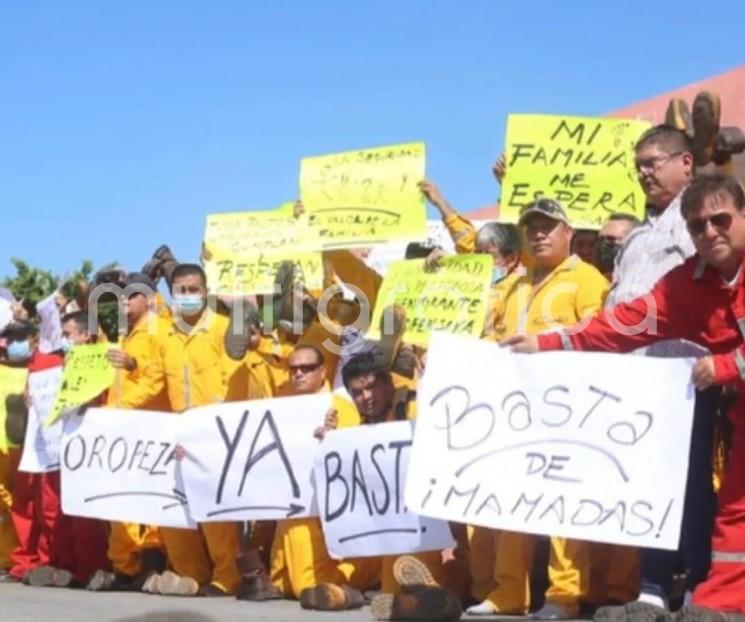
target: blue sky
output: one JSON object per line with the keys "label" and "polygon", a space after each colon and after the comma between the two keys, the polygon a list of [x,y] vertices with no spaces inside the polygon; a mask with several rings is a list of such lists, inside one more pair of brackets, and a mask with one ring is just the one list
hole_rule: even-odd
{"label": "blue sky", "polygon": [[506,114],[513,112],[600,114],[745,63],[741,46],[745,2],[734,0],[711,20],[700,2],[606,2],[504,1],[248,2],[137,1],[117,2],[0,2],[0,209],[3,237],[0,275],[9,274],[11,255],[62,273],[88,257],[98,265],[116,259],[130,269],[139,268],[158,244],[168,242],[181,260],[196,260],[206,213],[270,208],[295,197],[301,156],[424,139],[428,148],[428,173],[459,209],[469,210],[493,201],[497,194],[489,166],[503,146]]}

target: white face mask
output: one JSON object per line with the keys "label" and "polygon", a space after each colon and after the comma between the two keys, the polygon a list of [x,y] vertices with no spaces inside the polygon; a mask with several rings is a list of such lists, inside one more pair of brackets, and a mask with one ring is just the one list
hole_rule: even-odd
{"label": "white face mask", "polygon": [[28,340],[24,340],[22,341],[13,341],[8,344],[7,349],[7,353],[9,361],[18,362],[29,360],[31,353],[31,348]]}
{"label": "white face mask", "polygon": [[70,351],[74,344],[70,341],[68,337],[62,337],[60,342],[61,344],[61,348],[63,352],[67,353]]}
{"label": "white face mask", "polygon": [[189,295],[181,294],[179,295],[174,295],[172,299],[172,303],[174,310],[179,311],[183,315],[192,316],[200,312],[204,306],[204,298],[200,295]]}

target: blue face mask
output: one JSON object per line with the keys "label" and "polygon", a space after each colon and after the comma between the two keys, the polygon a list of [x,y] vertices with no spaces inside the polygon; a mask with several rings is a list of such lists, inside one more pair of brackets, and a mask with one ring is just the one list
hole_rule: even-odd
{"label": "blue face mask", "polygon": [[23,341],[13,341],[8,344],[7,349],[7,354],[10,361],[18,362],[30,359],[31,349],[28,340]]}
{"label": "blue face mask", "polygon": [[491,284],[495,285],[505,278],[508,274],[507,269],[503,266],[494,266],[492,270]]}
{"label": "blue face mask", "polygon": [[201,295],[174,295],[172,301],[172,305],[175,311],[180,311],[181,315],[192,316],[198,314],[204,306],[204,301]]}
{"label": "blue face mask", "polygon": [[73,345],[71,341],[66,337],[62,337],[60,341],[62,351],[67,354],[71,349]]}

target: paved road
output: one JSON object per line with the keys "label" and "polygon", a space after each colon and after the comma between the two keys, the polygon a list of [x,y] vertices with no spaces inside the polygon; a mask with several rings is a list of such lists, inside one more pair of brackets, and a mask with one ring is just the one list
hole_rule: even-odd
{"label": "paved road", "polygon": [[[227,599],[184,598],[155,596],[133,593],[92,593],[80,590],[45,588],[32,588],[20,585],[0,585],[0,622],[282,622],[302,617],[303,622],[368,622],[372,619],[368,608],[345,612],[313,612],[301,610],[296,602],[286,601],[276,601],[268,603],[250,603]],[[497,620],[500,618],[470,618],[474,620]],[[515,621],[522,618],[511,617],[500,619]]]}

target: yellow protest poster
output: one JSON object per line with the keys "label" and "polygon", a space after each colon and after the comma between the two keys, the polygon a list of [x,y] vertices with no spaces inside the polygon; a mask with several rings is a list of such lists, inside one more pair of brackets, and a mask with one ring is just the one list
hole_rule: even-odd
{"label": "yellow protest poster", "polygon": [[219,251],[211,254],[210,259],[203,261],[210,292],[217,295],[230,295],[269,294],[273,293],[275,277],[281,263],[285,261],[292,261],[296,268],[296,282],[303,284],[309,290],[323,289],[323,260],[320,252],[297,252],[281,254],[262,254],[251,256],[240,256]]}
{"label": "yellow protest poster", "polygon": [[416,184],[425,177],[425,145],[421,143],[410,143],[301,159],[300,194],[311,226],[317,230],[325,249],[365,247],[395,240],[420,240],[426,238],[426,212],[424,200]]}
{"label": "yellow protest poster", "polygon": [[58,421],[62,412],[66,409],[84,404],[94,399],[111,386],[115,377],[114,369],[105,356],[111,345],[103,344],[79,345],[73,347],[66,357],[61,385],[53,406],[45,424],[47,428]]}
{"label": "yellow protest poster", "polygon": [[423,346],[428,344],[431,330],[440,330],[456,335],[464,335],[479,338],[482,333],[486,315],[493,260],[489,255],[472,254],[448,257],[442,260],[440,268],[433,272],[425,270],[423,259],[398,261],[391,263],[379,291],[368,336],[378,340],[381,335],[380,328],[384,310],[393,305],[400,305],[406,312],[406,326],[403,337],[405,343]]}
{"label": "yellow protest poster", "polygon": [[17,368],[4,365],[0,365],[0,452],[7,452],[9,448],[18,446],[9,441],[6,432],[6,421],[7,415],[6,400],[9,395],[18,394],[23,395],[28,373],[25,368]]}
{"label": "yellow protest poster", "polygon": [[652,125],[646,121],[583,117],[512,114],[508,116],[505,155],[507,165],[500,202],[500,219],[516,223],[521,206],[543,196],[556,199],[565,207],[571,223],[576,228],[598,229],[611,213],[629,213],[643,220],[646,200],[635,171],[634,146],[641,134]]}
{"label": "yellow protest poster", "polygon": [[320,251],[321,245],[316,230],[308,226],[308,216],[294,216],[294,202],[288,202],[273,210],[216,214],[208,215],[205,231],[203,261],[211,293],[221,295],[272,294],[277,270],[282,261],[292,261],[299,271],[299,280],[309,289],[323,289],[323,265]]}

